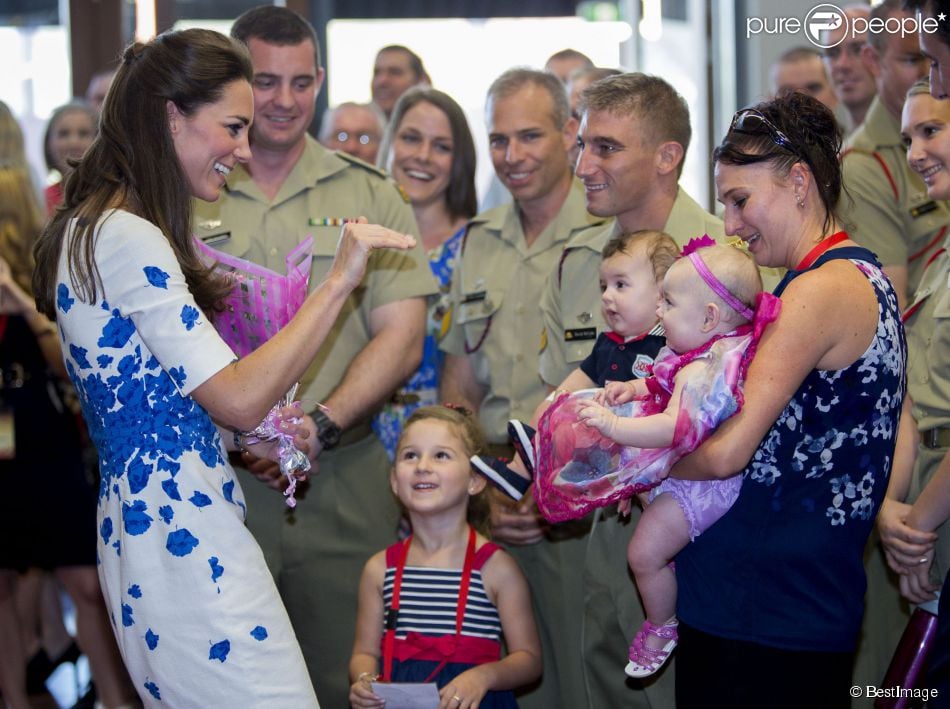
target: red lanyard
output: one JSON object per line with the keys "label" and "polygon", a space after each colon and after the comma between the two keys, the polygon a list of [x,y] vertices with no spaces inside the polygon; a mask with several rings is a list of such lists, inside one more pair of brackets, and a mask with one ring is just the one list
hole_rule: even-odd
{"label": "red lanyard", "polygon": [[828,250],[834,246],[848,239],[847,233],[843,231],[839,231],[821,241],[812,248],[800,263],[796,266],[795,271],[803,271],[809,268],[822,255]]}
{"label": "red lanyard", "polygon": [[[383,681],[387,682],[391,681],[394,647],[403,574],[412,538],[411,534],[403,543],[395,573],[391,604],[386,616],[385,631],[383,642]],[[476,536],[475,530],[470,527],[456,610],[456,637],[461,635],[474,561]],[[429,681],[447,662],[448,658],[444,658],[425,681]]]}

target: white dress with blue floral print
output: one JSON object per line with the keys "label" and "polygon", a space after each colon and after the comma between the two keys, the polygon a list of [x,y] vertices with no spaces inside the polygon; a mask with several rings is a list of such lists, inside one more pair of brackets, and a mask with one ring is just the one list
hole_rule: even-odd
{"label": "white dress with blue floral print", "polygon": [[244,525],[246,511],[241,489],[227,460],[218,432],[207,412],[189,394],[235,358],[196,305],[168,241],[152,223],[117,209],[104,215],[96,233],[95,258],[103,284],[97,303],[82,303],[68,275],[68,237],[59,264],[56,307],[67,368],[81,400],[84,415],[99,452],[102,479],[98,504],[99,574],[122,656],[146,706],[201,707],[226,706],[316,707],[317,702],[293,631],[258,545]]}

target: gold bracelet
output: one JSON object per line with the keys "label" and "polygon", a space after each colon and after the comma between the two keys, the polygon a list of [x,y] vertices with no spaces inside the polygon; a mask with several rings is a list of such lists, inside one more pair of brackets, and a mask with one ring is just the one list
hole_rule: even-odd
{"label": "gold bracelet", "polygon": [[367,672],[363,672],[358,675],[357,682],[361,682],[365,681],[368,683],[374,682],[378,680],[379,676],[378,674],[374,674]]}

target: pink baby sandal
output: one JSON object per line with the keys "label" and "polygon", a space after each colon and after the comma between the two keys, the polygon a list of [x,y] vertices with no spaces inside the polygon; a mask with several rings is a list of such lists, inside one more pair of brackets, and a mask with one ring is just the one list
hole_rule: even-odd
{"label": "pink baby sandal", "polygon": [[[679,622],[674,619],[662,625],[655,625],[647,619],[632,641],[629,652],[629,661],[625,669],[625,674],[634,678],[642,678],[652,675],[661,668],[677,645],[678,639],[677,627]],[[646,641],[648,634],[666,641],[662,648],[654,649],[647,646]]]}

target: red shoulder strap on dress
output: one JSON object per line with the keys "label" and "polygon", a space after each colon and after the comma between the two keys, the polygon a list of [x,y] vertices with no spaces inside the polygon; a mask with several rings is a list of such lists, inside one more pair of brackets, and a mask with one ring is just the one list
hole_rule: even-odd
{"label": "red shoulder strap on dress", "polygon": [[490,557],[501,548],[492,542],[487,542],[475,552],[473,566],[473,570],[480,570]]}
{"label": "red shoulder strap on dress", "polygon": [[393,656],[400,597],[403,574],[412,538],[411,534],[401,543],[393,545],[387,549],[387,567],[390,557],[390,551],[395,559],[395,573],[391,604],[385,618],[385,632],[383,640],[383,681],[387,682],[391,681]]}
{"label": "red shoulder strap on dress", "polygon": [[385,559],[386,568],[395,568],[399,563],[400,556],[403,550],[403,542],[400,541],[393,544],[386,548]]}

